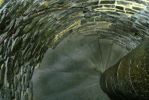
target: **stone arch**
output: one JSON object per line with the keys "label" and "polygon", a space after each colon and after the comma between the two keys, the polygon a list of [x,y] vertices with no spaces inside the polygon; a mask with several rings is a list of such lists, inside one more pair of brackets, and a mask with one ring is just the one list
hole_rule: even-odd
{"label": "stone arch", "polygon": [[[99,38],[111,39],[117,44],[127,48],[130,50],[134,49],[141,42],[145,39],[148,34],[148,29],[146,23],[148,26],[147,8],[148,0],[135,0],[137,1],[124,0],[64,0],[11,0],[0,9],[0,59],[0,96],[4,100],[32,100],[32,84],[30,81],[35,67],[38,66],[42,59],[44,54],[48,48],[55,48],[58,43],[68,35],[73,32],[78,32],[84,35],[94,35]],[[141,20],[142,17],[145,20]]]}

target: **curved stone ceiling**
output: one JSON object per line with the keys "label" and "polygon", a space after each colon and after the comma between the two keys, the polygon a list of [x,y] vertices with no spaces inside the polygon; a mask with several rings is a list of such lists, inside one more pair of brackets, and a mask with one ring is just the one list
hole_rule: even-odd
{"label": "curved stone ceiling", "polygon": [[44,54],[48,48],[55,48],[65,37],[71,33],[80,33],[80,35],[93,36],[100,39],[107,39],[111,40],[115,43],[130,50],[134,49],[139,44],[148,37],[149,14],[148,5],[148,0],[137,0],[133,1],[129,0],[12,0],[7,3],[1,7],[0,12],[0,66],[0,97],[4,100],[14,100],[12,99],[21,100],[23,99],[28,100],[32,99],[32,84],[30,81],[35,67],[38,66],[42,59]]}

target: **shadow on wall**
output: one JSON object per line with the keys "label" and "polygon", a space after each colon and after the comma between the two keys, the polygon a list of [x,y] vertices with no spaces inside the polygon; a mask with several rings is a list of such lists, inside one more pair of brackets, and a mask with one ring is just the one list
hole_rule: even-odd
{"label": "shadow on wall", "polygon": [[111,100],[106,96],[108,95],[104,94],[100,87],[99,82],[100,75],[107,67],[112,65],[116,63],[119,59],[127,53],[127,51],[123,48],[121,48],[117,45],[112,43],[112,41],[108,40],[98,40],[97,38],[93,37],[81,36],[77,34],[72,34],[64,40],[56,49],[49,49],[45,55],[41,65],[38,69],[36,69],[32,79],[34,86],[34,100]]}

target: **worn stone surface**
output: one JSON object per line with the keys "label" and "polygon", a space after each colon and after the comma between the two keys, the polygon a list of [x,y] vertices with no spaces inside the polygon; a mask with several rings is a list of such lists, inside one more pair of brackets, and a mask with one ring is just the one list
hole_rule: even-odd
{"label": "worn stone surface", "polygon": [[149,72],[148,65],[149,67],[148,58],[148,52],[149,46],[148,48],[149,43],[148,40],[140,44],[136,49],[132,50],[129,54],[124,57],[115,65],[104,72],[101,79],[101,86],[106,93],[113,99],[120,100],[148,100],[149,98],[149,83],[148,85],[149,79]]}
{"label": "worn stone surface", "polygon": [[30,81],[35,67],[39,64],[42,59],[44,54],[48,47],[54,48],[63,38],[72,32],[79,32],[84,34],[82,35],[93,35],[100,39],[101,38],[105,38],[113,40],[115,43],[127,48],[129,50],[134,49],[148,34],[148,24],[149,26],[148,17],[148,10],[146,7],[149,0],[138,0],[134,1],[128,0],[12,0],[9,2],[0,9],[0,72],[0,99],[5,100],[32,100],[32,84]]}

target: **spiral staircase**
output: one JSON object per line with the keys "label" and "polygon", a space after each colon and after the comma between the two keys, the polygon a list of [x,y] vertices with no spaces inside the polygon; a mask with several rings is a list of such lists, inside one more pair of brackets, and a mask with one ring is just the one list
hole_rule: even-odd
{"label": "spiral staircase", "polygon": [[[32,83],[31,80],[35,69],[35,78],[32,79],[36,79],[36,72],[38,75],[38,69],[43,68],[40,64],[48,48],[54,49],[50,51],[51,55],[57,54],[58,50],[64,47],[71,48],[73,48],[73,56],[66,54],[69,56],[65,61],[72,59],[76,59],[71,61],[76,61],[77,58],[81,60],[82,53],[85,53],[83,58],[91,65],[89,68],[90,69],[82,68],[88,72],[87,70],[100,74],[113,65],[121,58],[129,52],[133,50],[141,43],[148,38],[149,31],[148,26],[149,28],[149,15],[148,0],[10,0],[1,6],[0,11],[0,99],[5,100],[33,100],[33,84],[38,87],[37,83]],[[86,49],[80,47],[77,52],[77,46],[82,42],[85,41],[82,45],[85,44]],[[72,47],[68,42],[75,44],[75,40],[79,39],[80,43],[76,42],[76,46]],[[62,69],[58,67],[58,71],[60,70],[65,72],[67,68],[66,69]],[[59,97],[52,100],[61,100]],[[96,83],[100,81],[96,79]],[[63,53],[64,49],[60,52]],[[65,57],[61,59],[63,61]],[[60,58],[64,56],[59,56]],[[66,45],[71,46],[68,47]],[[76,56],[76,58],[72,58]],[[49,77],[50,79],[53,77]],[[77,53],[81,52],[80,54]]]}

